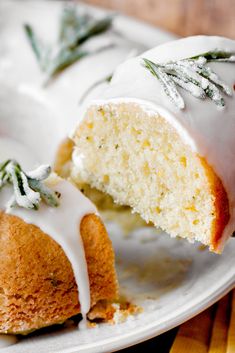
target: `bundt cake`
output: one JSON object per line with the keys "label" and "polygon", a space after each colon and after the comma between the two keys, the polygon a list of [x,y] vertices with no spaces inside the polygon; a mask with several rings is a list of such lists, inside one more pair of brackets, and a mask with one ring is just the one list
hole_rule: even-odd
{"label": "bundt cake", "polygon": [[[34,330],[57,323],[62,323],[67,319],[80,313],[85,317],[105,318],[105,314],[109,302],[117,298],[118,290],[116,275],[114,265],[114,255],[110,239],[94,205],[72,184],[54,175],[47,177],[48,168],[41,167],[31,172],[23,172],[20,165],[13,160],[8,160],[0,165],[1,188],[0,197],[1,210],[0,215],[0,236],[1,240],[0,255],[0,333],[26,334]],[[41,201],[45,200],[52,206],[52,197],[59,197],[57,207],[49,207],[44,201],[37,205],[35,199],[39,191]],[[7,151],[3,154],[8,158],[16,157],[13,143],[13,155]],[[12,146],[12,144],[1,139],[1,146]],[[27,151],[23,151],[23,159],[27,159]],[[22,160],[22,148],[20,151]]]}
{"label": "bundt cake", "polygon": [[146,220],[165,230],[173,236],[180,236],[192,242],[196,240],[208,246],[214,252],[221,252],[225,242],[235,229],[235,102],[234,95],[235,71],[235,41],[221,37],[193,36],[161,45],[121,64],[115,72],[110,84],[101,97],[86,104],[82,109],[79,122],[71,136],[75,144],[72,172],[73,176],[110,195],[116,203],[129,206]]}

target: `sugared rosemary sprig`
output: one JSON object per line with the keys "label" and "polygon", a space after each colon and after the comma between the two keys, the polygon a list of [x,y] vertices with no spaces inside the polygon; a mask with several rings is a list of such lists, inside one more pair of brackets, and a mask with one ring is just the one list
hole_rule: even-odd
{"label": "sugared rosemary sprig", "polygon": [[197,58],[202,57],[206,58],[207,61],[220,61],[231,62],[235,62],[235,52],[231,52],[215,49],[217,50],[206,52],[202,54],[192,57],[192,59],[199,59]]}
{"label": "sugared rosemary sprig", "polygon": [[40,68],[46,75],[46,84],[52,78],[67,67],[84,57],[101,51],[110,47],[112,45],[105,45],[95,50],[85,50],[82,45],[91,38],[107,31],[112,25],[113,16],[108,16],[101,19],[97,19],[86,13],[80,13],[76,6],[66,6],[62,11],[59,28],[59,32],[57,42],[53,46],[49,46],[44,43],[38,38],[33,29],[29,24],[24,24],[24,29],[32,49],[39,64]]}
{"label": "sugared rosemary sprig", "polygon": [[6,208],[8,210],[17,205],[28,209],[33,209],[37,210],[39,207],[39,205],[42,200],[51,207],[55,207],[59,206],[59,194],[53,191],[42,182],[50,175],[51,171],[51,167],[47,165],[43,165],[39,167],[33,171],[27,173],[23,171],[19,163],[14,160],[10,159],[0,164],[0,190],[6,185],[12,184],[14,193],[12,197],[9,201]]}
{"label": "sugared rosemary sprig", "polygon": [[225,106],[225,102],[223,97],[221,91],[227,95],[232,97],[232,91],[207,64],[209,61],[222,62],[235,63],[235,53],[227,52],[219,50],[214,50],[216,51],[206,53],[193,57],[163,64],[159,64],[151,61],[143,57],[144,65],[159,81],[168,97],[170,98],[177,108],[184,109],[185,105],[183,98],[177,90],[177,85],[189,92],[197,98],[204,99],[207,97],[214,101],[217,106],[221,108]]}

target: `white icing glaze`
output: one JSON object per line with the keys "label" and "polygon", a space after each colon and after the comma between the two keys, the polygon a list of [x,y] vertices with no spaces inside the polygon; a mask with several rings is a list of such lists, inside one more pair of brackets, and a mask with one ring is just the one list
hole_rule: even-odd
{"label": "white icing glaze", "polygon": [[9,138],[3,137],[1,135],[0,140],[0,162],[5,160],[8,159],[15,159],[21,164],[23,164],[26,169],[34,168],[36,164],[35,162],[35,158],[34,157],[30,152],[23,144]]}
{"label": "white icing glaze", "polygon": [[[79,300],[83,317],[84,319],[90,308],[90,289],[89,280],[85,255],[82,239],[79,230],[81,221],[85,215],[97,213],[95,206],[74,186],[69,182],[59,179],[59,182],[50,187],[61,193],[60,206],[56,208],[50,207],[41,202],[39,210],[30,210],[18,207],[11,209],[10,213],[19,217],[29,224],[33,224],[39,227],[45,233],[55,240],[63,249],[72,266],[75,278],[79,291]],[[24,170],[35,167],[35,161],[26,148],[17,142],[6,138],[0,138],[0,160],[4,160],[8,158],[14,158],[21,163]],[[13,190],[11,186],[5,186],[0,193],[0,208],[4,210],[7,202],[12,195]]]}
{"label": "white icing glaze", "polygon": [[[140,56],[126,61],[118,67],[109,86],[103,94],[101,99],[92,101],[89,105],[103,105],[109,102],[115,103],[127,101],[139,103],[143,109],[150,114],[160,113],[170,123],[176,128],[181,137],[195,152],[204,157],[213,168],[222,181],[228,195],[230,207],[230,219],[224,231],[222,243],[230,236],[235,229],[235,137],[235,103],[234,92],[232,97],[225,96],[226,107],[223,109],[217,109],[216,104],[209,99],[203,100],[195,98],[189,93],[179,88],[179,90],[183,97],[186,105],[185,110],[178,110],[172,103],[166,95],[159,82],[143,65],[143,57],[158,63],[162,63],[186,58],[194,56],[217,49],[235,52],[235,41],[221,37],[198,36],[194,36],[166,43],[144,53]],[[233,91],[233,86],[235,82],[235,64],[222,62],[218,63],[212,62],[208,64]]]}

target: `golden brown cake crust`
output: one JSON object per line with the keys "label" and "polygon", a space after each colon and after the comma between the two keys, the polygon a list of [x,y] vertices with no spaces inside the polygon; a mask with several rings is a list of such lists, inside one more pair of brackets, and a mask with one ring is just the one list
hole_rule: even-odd
{"label": "golden brown cake crust", "polygon": [[214,205],[215,209],[215,219],[213,228],[211,236],[210,250],[215,252],[220,253],[222,249],[220,245],[223,232],[230,218],[228,197],[221,180],[215,173],[212,167],[208,164],[204,158],[199,157],[204,168],[205,168],[208,179],[209,185],[210,183],[211,193],[214,195],[215,199]]}
{"label": "golden brown cake crust", "polygon": [[[71,265],[60,246],[40,229],[33,225],[25,223],[21,218],[0,212],[0,235],[1,239],[0,256],[1,260],[0,265],[0,332],[9,333],[25,333],[49,325],[63,322],[68,318],[79,313],[80,307],[78,302],[77,289]],[[111,243],[104,226],[98,216],[92,214],[84,217],[80,227],[86,255],[90,282],[91,300],[92,307],[100,300],[106,299],[110,300],[117,297],[117,283],[114,265],[114,255]]]}

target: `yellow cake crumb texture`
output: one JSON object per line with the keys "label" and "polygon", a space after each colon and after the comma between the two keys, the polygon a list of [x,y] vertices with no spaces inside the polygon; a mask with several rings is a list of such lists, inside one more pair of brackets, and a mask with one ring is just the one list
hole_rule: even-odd
{"label": "yellow cake crumb texture", "polygon": [[130,206],[134,212],[139,213],[147,223],[151,222],[174,236],[181,236],[191,241],[198,240],[216,252],[220,237],[229,217],[227,197],[221,182],[204,159],[193,152],[182,140],[176,131],[164,118],[157,114],[149,114],[139,105],[135,103],[111,103],[100,106],[93,105],[88,110],[85,117],[78,127],[74,136],[76,160],[81,156],[79,163],[75,163],[71,174],[87,183],[92,187],[111,195],[115,202],[121,205]]}

